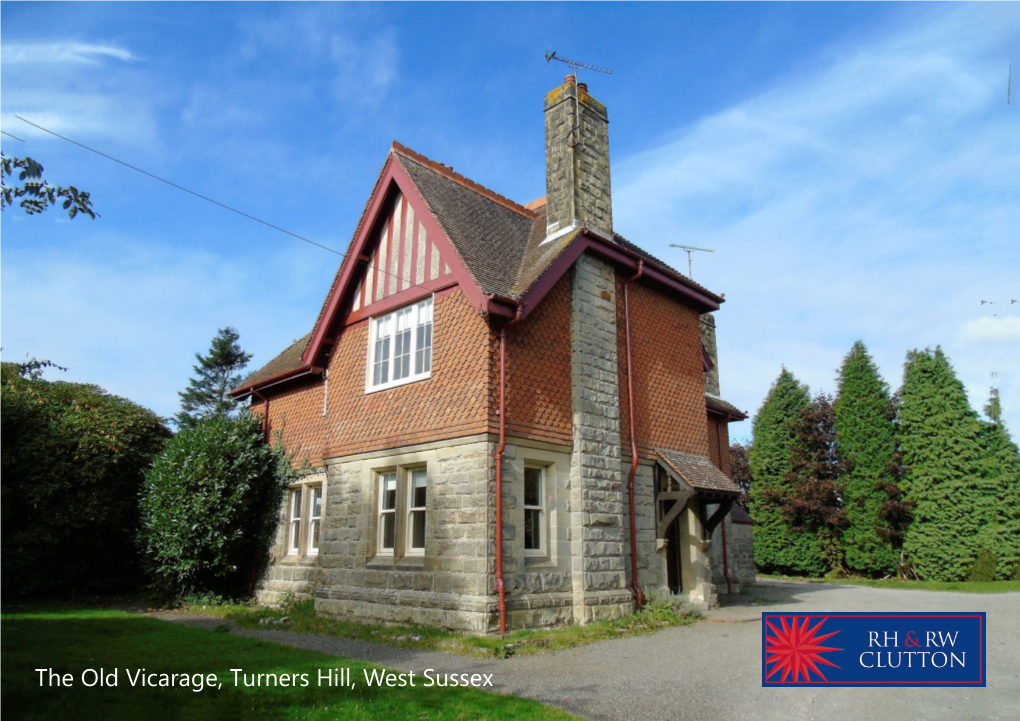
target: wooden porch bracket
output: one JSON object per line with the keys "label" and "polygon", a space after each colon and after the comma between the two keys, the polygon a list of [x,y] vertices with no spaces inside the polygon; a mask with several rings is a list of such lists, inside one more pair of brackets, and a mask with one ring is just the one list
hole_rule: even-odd
{"label": "wooden porch bracket", "polygon": [[715,528],[725,517],[730,511],[735,500],[731,498],[721,501],[719,506],[711,516],[705,519],[704,515],[707,504],[704,500],[700,506],[700,512],[702,516],[702,525],[703,539],[710,540]]}

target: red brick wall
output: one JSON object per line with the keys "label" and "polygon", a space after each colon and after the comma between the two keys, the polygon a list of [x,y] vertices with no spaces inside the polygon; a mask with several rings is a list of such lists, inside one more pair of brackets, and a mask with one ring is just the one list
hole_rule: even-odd
{"label": "red brick wall", "polygon": [[[525,320],[507,330],[507,432],[509,436],[562,444],[572,444],[570,304],[571,285],[569,272],[561,278],[543,300]],[[495,368],[494,407],[498,407],[498,355]],[[494,333],[496,348],[498,353],[498,334]],[[493,415],[496,426],[498,432],[498,416]]]}
{"label": "red brick wall", "polygon": [[488,416],[487,400],[491,381],[492,347],[487,321],[474,310],[461,290],[435,296],[432,374],[429,379],[369,394],[365,394],[368,320],[345,328],[330,356],[328,407],[323,445],[325,457],[335,457],[486,432]]}
{"label": "red brick wall", "polygon": [[724,419],[716,415],[707,413],[709,449],[709,459],[728,476],[731,472],[730,459],[728,425]]}
{"label": "red brick wall", "polygon": [[[704,394],[699,315],[696,309],[670,296],[645,281],[637,281],[630,286],[631,323],[638,453],[643,457],[651,457],[656,446],[702,455],[709,455],[709,443]],[[618,353],[620,376],[621,442],[625,453],[629,452],[630,441],[623,285],[623,278],[617,278]]]}
{"label": "red brick wall", "polygon": [[[282,390],[270,389],[263,394],[269,399],[269,430],[271,439],[280,438],[288,453],[293,455],[293,465],[298,469],[308,464],[318,467],[322,467],[322,435],[323,425],[322,409],[323,387],[321,378],[296,381],[292,385],[281,386]],[[262,417],[265,403],[255,397],[251,410],[254,416]]]}

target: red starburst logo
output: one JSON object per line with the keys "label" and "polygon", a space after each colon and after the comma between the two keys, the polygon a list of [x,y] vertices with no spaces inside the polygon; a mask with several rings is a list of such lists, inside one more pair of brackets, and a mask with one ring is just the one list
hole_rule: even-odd
{"label": "red starburst logo", "polygon": [[810,671],[814,672],[823,681],[828,681],[818,668],[817,663],[840,668],[820,655],[824,652],[845,650],[836,648],[818,645],[823,641],[839,633],[839,631],[818,636],[817,632],[828,618],[824,618],[812,628],[808,629],[810,617],[805,617],[801,625],[792,617],[788,625],[786,617],[780,617],[781,630],[777,629],[770,621],[766,622],[773,635],[766,635],[766,681],[778,672],[782,671],[779,681],[783,683],[797,683],[802,675],[804,682],[811,682]]}

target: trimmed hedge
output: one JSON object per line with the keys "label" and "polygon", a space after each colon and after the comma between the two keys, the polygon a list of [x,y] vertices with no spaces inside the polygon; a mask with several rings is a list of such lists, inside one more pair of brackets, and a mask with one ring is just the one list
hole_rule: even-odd
{"label": "trimmed hedge", "polygon": [[285,489],[297,477],[282,447],[273,447],[263,441],[259,420],[245,413],[236,418],[214,417],[200,420],[195,427],[182,431],[169,442],[146,475],[141,503],[142,513],[141,541],[147,571],[156,590],[173,597],[210,593],[234,599],[245,595],[255,580],[267,570]]}
{"label": "trimmed hedge", "polygon": [[146,469],[171,435],[162,418],[130,401],[109,394],[95,385],[48,381],[23,376],[23,365],[2,363],[2,565],[4,597],[120,592],[138,587],[142,581],[135,539],[139,521],[138,496]]}

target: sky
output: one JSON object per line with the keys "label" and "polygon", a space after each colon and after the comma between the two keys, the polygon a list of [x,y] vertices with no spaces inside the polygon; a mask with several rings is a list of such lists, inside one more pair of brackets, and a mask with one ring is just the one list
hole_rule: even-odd
{"label": "sky", "polygon": [[[25,142],[0,135],[3,153],[39,159],[50,182],[87,189],[101,218],[70,220],[58,210],[34,218],[11,208],[0,217],[0,337],[5,361],[45,357],[69,369],[45,377],[95,383],[169,417],[176,413],[197,352],[205,352],[219,327],[236,327],[256,369],[311,328],[340,258],[27,126],[16,115],[333,249],[345,250],[393,139],[523,204],[545,195],[542,101],[567,69],[542,57],[547,50],[613,70],[612,76],[581,71],[592,95],[609,108],[615,230],[682,270],[687,256],[670,243],[712,248],[695,256],[694,279],[727,297],[717,316],[722,395],[754,415],[783,365],[815,391],[836,391],[836,371],[855,340],[864,340],[893,391],[901,384],[906,351],[941,345],[980,411],[993,384],[1000,389],[1007,425],[1020,427],[1020,4],[836,3],[529,4],[3,3],[0,7],[0,128]],[[731,427],[737,440],[750,436],[750,421]],[[1013,63],[1013,99],[1007,105],[1007,77]]]}

